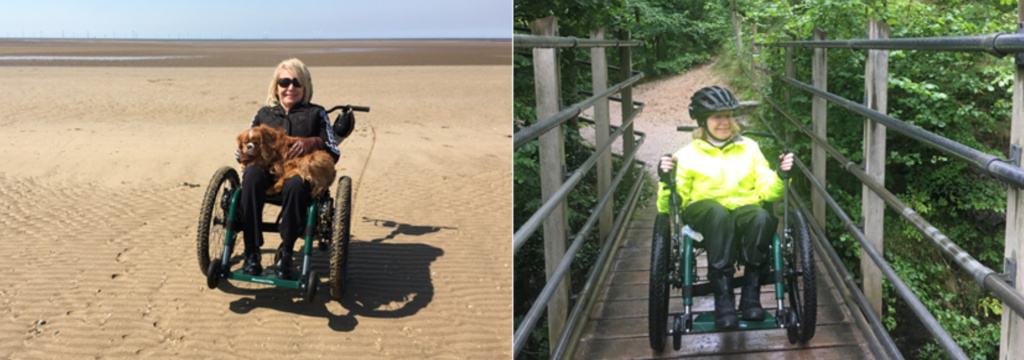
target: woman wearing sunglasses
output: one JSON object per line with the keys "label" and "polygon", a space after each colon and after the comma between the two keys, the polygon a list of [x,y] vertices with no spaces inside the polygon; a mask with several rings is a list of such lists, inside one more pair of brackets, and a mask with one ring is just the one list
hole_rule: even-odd
{"label": "woman wearing sunglasses", "polygon": [[[303,138],[289,149],[288,158],[292,158],[317,150],[327,150],[336,162],[339,158],[338,143],[341,139],[336,139],[324,108],[310,102],[313,94],[313,86],[308,68],[300,60],[293,58],[278,63],[270,82],[266,103],[256,114],[250,126],[264,125],[282,129],[289,135]],[[261,276],[263,269],[261,264],[260,247],[264,243],[260,228],[267,189],[276,181],[275,176],[266,169],[255,166],[247,166],[243,175],[241,199],[241,213],[244,242],[244,273]],[[282,215],[279,230],[282,242],[277,251],[276,276],[287,280],[291,278],[291,262],[294,242],[300,235],[300,230],[305,222],[306,210],[310,203],[311,184],[296,176],[285,181],[281,194]]]}

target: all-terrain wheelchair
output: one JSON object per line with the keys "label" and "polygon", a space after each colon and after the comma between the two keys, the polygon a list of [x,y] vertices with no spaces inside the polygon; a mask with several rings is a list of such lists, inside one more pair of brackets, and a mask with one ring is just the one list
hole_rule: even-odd
{"label": "all-terrain wheelchair", "polygon": [[[712,294],[710,283],[699,281],[697,274],[697,258],[703,251],[701,241],[703,236],[683,223],[675,187],[674,170],[661,179],[668,184],[672,192],[670,200],[671,208],[669,216],[659,215],[652,239],[648,318],[650,347],[656,351],[663,351],[666,335],[672,335],[673,349],[680,349],[683,335],[724,331],[737,331],[779,328],[786,329],[789,343],[805,343],[813,337],[815,332],[817,301],[812,247],[805,219],[799,210],[790,205],[789,186],[784,185],[780,229],[774,236],[771,243],[770,271],[761,275],[760,284],[774,284],[775,312],[766,311],[764,321],[750,321],[740,320],[738,328],[731,330],[716,330],[713,312],[697,312],[693,311],[694,297]],[[682,297],[682,312],[668,313],[671,289],[680,289]],[[744,278],[736,276],[729,282],[734,289],[745,285]],[[692,130],[686,126],[679,130]],[[787,176],[783,173],[784,184]],[[668,328],[669,318],[672,325]]]}
{"label": "all-terrain wheelchair", "polygon": [[[241,189],[238,171],[228,165],[217,170],[211,179],[204,196],[200,213],[197,238],[197,256],[200,269],[205,276],[209,288],[216,288],[223,279],[243,281],[301,290],[304,301],[311,302],[315,296],[319,283],[319,274],[312,268],[313,242],[319,251],[329,253],[329,287],[332,298],[339,299],[343,295],[348,262],[352,203],[351,180],[348,176],[339,176],[333,199],[327,191],[313,198],[307,210],[307,220],[304,228],[301,272],[296,280],[281,279],[275,276],[271,270],[264,275],[247,275],[240,269],[232,271],[231,267],[241,261],[241,254],[234,254],[236,238],[241,229],[240,208],[239,202]],[[342,105],[331,108],[328,113],[342,109],[332,130],[339,136],[347,136],[352,130],[355,121],[351,118],[344,126],[340,125],[343,116],[351,116],[350,111],[369,112],[369,107]],[[280,217],[273,223],[262,222],[259,230],[266,232],[278,232]],[[279,195],[267,197],[266,204],[280,206],[283,200]],[[220,255],[215,257],[213,252],[219,235],[223,237]]]}

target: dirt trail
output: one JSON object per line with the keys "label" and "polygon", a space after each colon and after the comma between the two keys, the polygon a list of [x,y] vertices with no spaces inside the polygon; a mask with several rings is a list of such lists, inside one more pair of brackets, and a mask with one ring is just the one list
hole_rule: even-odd
{"label": "dirt trail", "polygon": [[[695,68],[683,74],[672,76],[641,84],[634,89],[633,100],[645,103],[645,107],[634,122],[635,131],[643,132],[648,136],[637,155],[638,159],[647,163],[649,171],[654,172],[654,165],[662,154],[674,152],[691,141],[690,134],[676,131],[677,125],[695,125],[694,121],[689,117],[688,110],[689,99],[696,90],[706,86],[725,83],[715,75],[712,69],[714,63]],[[619,123],[621,111],[618,103],[612,101],[610,111],[613,125]],[[621,153],[621,146],[617,143],[613,145],[615,153]],[[592,139],[592,130],[588,129],[585,135]],[[592,110],[588,110],[584,115],[592,118]]]}

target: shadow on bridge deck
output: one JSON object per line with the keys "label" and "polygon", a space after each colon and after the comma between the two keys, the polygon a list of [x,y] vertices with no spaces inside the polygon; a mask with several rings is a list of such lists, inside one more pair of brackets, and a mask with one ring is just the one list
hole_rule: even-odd
{"label": "shadow on bridge deck", "polygon": [[[681,358],[730,358],[841,359],[871,359],[877,357],[871,352],[873,337],[865,335],[853,317],[862,315],[848,303],[834,286],[823,265],[817,259],[818,309],[818,323],[815,337],[806,345],[790,345],[784,329],[684,335],[680,351],[673,351],[670,338],[666,339],[665,351],[655,354],[649,345],[647,323],[648,286],[650,258],[650,243],[656,211],[652,205],[638,210],[628,228],[603,289],[598,290],[594,304],[574,354],[576,359]],[[763,286],[761,299],[767,310],[774,312],[774,297],[771,286]],[[694,311],[712,311],[713,300],[709,297],[695,298]],[[669,312],[675,313],[683,311],[678,289],[673,289]],[[698,278],[703,279],[706,273],[706,257],[702,255],[698,260]]]}

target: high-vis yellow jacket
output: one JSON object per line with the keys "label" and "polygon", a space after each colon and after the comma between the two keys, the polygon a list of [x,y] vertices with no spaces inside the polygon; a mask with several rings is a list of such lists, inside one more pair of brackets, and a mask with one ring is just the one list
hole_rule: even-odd
{"label": "high-vis yellow jacket", "polygon": [[[677,192],[682,199],[680,211],[693,202],[705,199],[714,199],[726,208],[732,210],[742,206],[776,200],[782,196],[783,182],[770,167],[755,141],[739,136],[735,141],[720,149],[701,139],[696,139],[675,153],[677,161],[675,177]],[[660,213],[668,213],[670,192],[666,183],[659,183],[657,208]]]}

